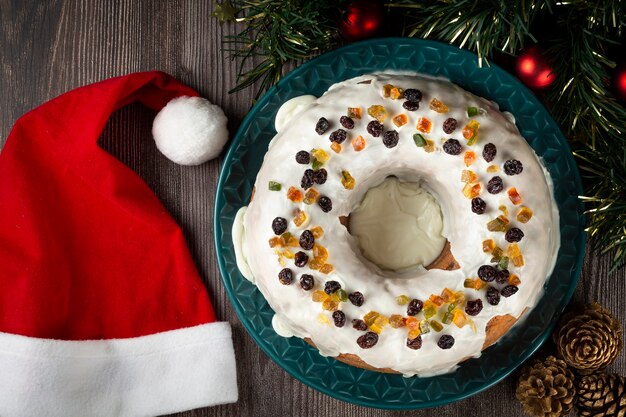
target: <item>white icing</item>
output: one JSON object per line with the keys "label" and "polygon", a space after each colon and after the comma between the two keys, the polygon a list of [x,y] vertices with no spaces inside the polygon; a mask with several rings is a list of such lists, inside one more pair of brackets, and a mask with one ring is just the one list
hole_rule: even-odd
{"label": "white icing", "polygon": [[294,332],[291,326],[282,319],[280,317],[277,313],[272,318],[272,326],[274,330],[279,336],[287,338],[295,336]]}
{"label": "white icing", "polygon": [[291,99],[284,103],[278,110],[275,120],[275,128],[277,132],[281,132],[286,125],[290,120],[294,120],[295,116],[304,110],[318,98],[312,95],[305,95],[303,96],[298,96]]}
{"label": "white icing", "polygon": [[244,278],[254,283],[254,275],[249,266],[247,261],[246,248],[243,244],[245,237],[244,219],[247,209],[247,205],[238,210],[233,223],[232,230],[232,239],[234,247],[236,262],[237,266]]}
{"label": "white icing", "polygon": [[[534,152],[520,135],[514,124],[490,103],[444,80],[414,74],[378,73],[359,77],[333,85],[326,93],[298,114],[297,123],[279,123],[283,129],[271,142],[256,181],[256,193],[243,220],[246,232],[238,256],[244,252],[259,289],[280,319],[281,333],[311,338],[323,355],[356,354],[372,366],[397,370],[405,375],[429,376],[453,371],[464,358],[479,356],[485,339],[485,326],[493,316],[509,314],[518,318],[527,307],[535,306],[554,264],[559,245],[558,212],[553,198],[550,178]],[[348,216],[370,187],[378,184],[390,174],[403,180],[419,182],[431,192],[440,203],[445,221],[442,234],[451,242],[451,252],[462,268],[454,271],[414,269],[399,277],[390,277],[360,258],[354,238],[339,224],[338,216]],[[441,333],[431,332],[423,335],[423,347],[416,351],[405,347],[406,329],[385,328],[375,346],[370,349],[360,349],[355,340],[362,334],[348,324],[372,310],[388,316],[405,313],[405,308],[397,305],[394,299],[400,293],[424,300],[446,288],[465,292],[468,299],[483,298],[484,309],[474,319],[477,331],[448,324]],[[482,252],[482,240],[492,237],[502,249],[507,245],[503,233],[489,233],[485,223],[499,215],[498,207],[503,204],[509,208],[512,226],[520,227],[526,235],[519,245],[526,262],[522,268],[510,266],[510,270],[520,276],[522,282],[515,296],[503,299],[497,307],[485,302],[484,291],[467,290],[462,286],[466,277],[475,277],[478,266],[489,263],[491,256]],[[311,225],[321,225],[326,234],[317,242],[328,249],[335,272],[328,275],[287,264],[296,274],[296,283],[288,286],[281,285],[276,275],[282,269],[273,250],[266,243],[272,236],[270,225],[275,217],[281,216],[291,220],[295,207],[305,211],[311,218]],[[460,130],[469,121],[465,109],[470,106],[481,108],[481,113],[475,118],[481,123],[479,143],[471,147],[478,157],[471,169],[478,173],[483,190],[481,196],[487,203],[487,212],[479,216],[470,211],[470,202],[462,195],[461,170],[465,169],[462,156],[447,155],[441,150],[442,138],[455,137],[468,149]],[[336,154],[329,149],[328,134],[339,127],[338,120],[348,107],[361,107],[365,110],[372,104],[383,104],[392,116],[401,113],[408,114],[409,124],[397,129],[388,117],[384,129],[399,131],[400,140],[395,148],[387,149],[379,138],[374,138],[365,131],[370,118],[366,115],[349,132],[341,154]],[[305,167],[295,162],[294,156],[301,149],[324,148],[331,156],[325,166],[329,175],[326,183],[316,189],[333,200],[333,210],[325,215],[317,205],[295,204],[286,199],[286,190],[291,186],[298,186]],[[349,323],[342,328],[320,323],[316,317],[321,313],[332,319],[297,283],[302,273],[314,274],[317,290],[329,279],[337,280],[347,292],[362,291],[366,302],[358,308],[349,302],[340,304]],[[505,189],[515,186],[535,215],[528,224],[518,225],[514,215],[518,208],[512,205],[505,192],[494,195],[485,192],[486,183],[495,174],[504,179]],[[493,163],[501,167],[506,159],[516,158],[524,164],[524,173],[514,176],[486,173],[487,163],[480,157],[483,145],[489,142],[497,145],[498,153]],[[386,83],[422,90],[424,97],[417,112],[406,112],[402,107],[402,100],[383,99],[381,92]],[[435,141],[437,150],[431,154],[415,146],[412,137],[419,116],[431,118],[433,130],[427,137]],[[429,110],[428,104],[434,96],[450,106],[448,114],[439,114]],[[452,334],[456,342],[451,349],[441,351],[436,342],[441,334]],[[348,170],[357,181],[354,190],[343,189],[341,182],[341,170]],[[366,138],[368,147],[357,153],[350,147],[350,139],[359,134]],[[451,135],[444,134],[441,126],[448,116],[458,119],[458,129]],[[315,134],[315,124],[320,117],[326,117],[331,123],[331,129],[324,135]],[[269,191],[267,185],[270,180],[283,184],[282,192]],[[303,231],[290,222],[288,230],[297,236]],[[358,83],[372,79],[371,85]]]}
{"label": "white icing", "polygon": [[364,256],[383,269],[398,270],[420,265],[426,266],[433,262],[442,251],[446,240],[442,235],[443,221],[440,207],[434,198],[417,184],[410,182],[402,182],[395,177],[388,177],[379,185],[368,190],[363,200],[350,214],[350,234],[356,238]]}

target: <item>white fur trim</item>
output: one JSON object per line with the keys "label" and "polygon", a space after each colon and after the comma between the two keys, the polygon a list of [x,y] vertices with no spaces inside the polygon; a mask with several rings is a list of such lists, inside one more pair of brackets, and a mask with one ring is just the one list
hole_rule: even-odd
{"label": "white fur trim", "polygon": [[27,337],[0,332],[0,416],[14,417],[31,416],[67,417],[80,416],[152,416],[237,401],[236,368],[229,322],[212,323],[134,338],[79,341],[65,341]]}

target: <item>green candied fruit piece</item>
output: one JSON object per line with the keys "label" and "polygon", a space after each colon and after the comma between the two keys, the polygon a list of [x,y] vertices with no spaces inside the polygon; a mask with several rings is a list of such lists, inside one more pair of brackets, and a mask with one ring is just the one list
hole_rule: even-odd
{"label": "green candied fruit piece", "polygon": [[417,133],[416,132],[413,136],[413,139],[417,147],[423,147],[427,145],[427,141],[426,140],[421,134]]}
{"label": "green candied fruit piece", "polygon": [[447,312],[451,312],[456,308],[457,304],[458,303],[450,303],[448,306]]}
{"label": "green candied fruit piece", "polygon": [[424,316],[427,320],[428,319],[436,315],[436,308],[433,306],[429,306],[423,310],[424,312]]}
{"label": "green candied fruit piece", "polygon": [[282,188],[282,184],[278,182],[274,181],[269,181],[268,186],[269,190],[272,191],[280,191]]}
{"label": "green candied fruit piece", "polygon": [[317,170],[323,166],[323,163],[318,160],[315,158],[313,158],[312,161],[312,168],[313,170]]}
{"label": "green candied fruit piece", "polygon": [[509,259],[506,255],[499,260],[498,265],[499,269],[503,270],[508,269]]}
{"label": "green candied fruit piece", "polygon": [[408,296],[403,294],[404,295],[397,296],[395,299],[396,303],[399,305],[407,305],[411,300]]}
{"label": "green candied fruit piece", "polygon": [[430,323],[430,327],[432,327],[436,332],[440,332],[443,328],[443,325],[437,321],[435,320],[431,320]]}
{"label": "green candied fruit piece", "polygon": [[341,302],[345,302],[348,300],[348,296],[345,290],[341,289],[337,291],[339,298],[339,299]]}
{"label": "green candied fruit piece", "polygon": [[430,332],[430,327],[427,321],[425,320],[424,320],[420,322],[419,327],[421,334],[425,334]]}
{"label": "green candied fruit piece", "polygon": [[477,107],[474,107],[472,106],[467,108],[467,113],[468,117],[474,117],[478,115],[479,113],[479,111]]}
{"label": "green candied fruit piece", "polygon": [[499,216],[498,218],[491,220],[487,225],[487,229],[492,232],[505,232],[507,223],[505,223]]}
{"label": "green candied fruit piece", "polygon": [[450,312],[446,312],[442,317],[442,322],[445,324],[450,324],[452,321],[452,316],[453,316]]}

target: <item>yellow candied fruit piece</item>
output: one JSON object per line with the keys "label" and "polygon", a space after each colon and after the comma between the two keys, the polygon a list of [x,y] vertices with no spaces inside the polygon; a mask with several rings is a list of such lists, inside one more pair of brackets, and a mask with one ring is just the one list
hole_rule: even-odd
{"label": "yellow candied fruit piece", "polygon": [[424,133],[430,133],[432,128],[432,124],[431,120],[425,117],[420,117],[417,122],[416,127],[417,130]]}
{"label": "yellow candied fruit piece", "polygon": [[308,215],[302,210],[298,209],[297,208],[294,214],[293,223],[298,227],[300,227],[306,224],[308,219]]}
{"label": "yellow candied fruit piece", "polygon": [[452,321],[456,326],[460,328],[464,327],[467,323],[467,317],[464,312],[459,309],[455,309],[453,313]]}
{"label": "yellow candied fruit piece", "polygon": [[487,225],[487,229],[492,232],[504,232],[506,231],[506,227],[509,222],[508,218],[504,215],[500,215],[495,219],[490,221]]}
{"label": "yellow candied fruit piece", "polygon": [[420,322],[417,318],[410,316],[403,319],[403,320],[406,326],[407,327],[411,329],[419,328]]}
{"label": "yellow candied fruit piece", "polygon": [[423,148],[427,153],[431,153],[435,151],[435,145],[433,141],[428,139],[426,139],[426,144]]}
{"label": "yellow candied fruit piece", "polygon": [[468,183],[464,186],[463,190],[463,194],[466,198],[471,199],[472,199],[480,195],[481,191],[481,187],[480,183],[478,183],[472,184]]}
{"label": "yellow candied fruit piece", "polygon": [[336,291],[336,292],[330,295],[331,300],[332,300],[336,302],[340,302],[341,301],[340,298],[339,291]]}
{"label": "yellow candied fruit piece", "polygon": [[485,282],[478,278],[466,278],[464,282],[464,286],[465,288],[469,288],[477,290],[479,290],[485,286],[486,284]]}
{"label": "yellow candied fruit piece", "polygon": [[328,318],[325,313],[320,313],[317,317],[317,319],[318,323],[323,324],[329,325],[330,327],[330,322]]}
{"label": "yellow candied fruit piece", "polygon": [[443,329],[443,325],[437,321],[435,320],[431,320],[429,323],[431,328],[437,332],[439,332]]}
{"label": "yellow candied fruit piece", "polygon": [[352,190],[354,187],[356,182],[349,172],[344,170],[343,172],[342,170],[342,177],[341,182],[345,189]]}
{"label": "yellow candied fruit piece", "polygon": [[278,259],[280,266],[285,267],[286,263],[284,258],[281,254],[280,256],[279,254]]}
{"label": "yellow candied fruit piece", "polygon": [[451,290],[448,288],[444,288],[444,289],[441,294],[442,298],[443,298],[444,302],[449,303],[454,302],[456,298],[455,293]]}
{"label": "yellow candied fruit piece", "polygon": [[310,205],[316,202],[318,197],[319,197],[319,193],[315,188],[311,187],[305,192],[303,202],[308,205]]}
{"label": "yellow candied fruit piece", "polygon": [[395,87],[391,84],[385,84],[383,87],[383,97],[385,98],[389,98],[391,94],[391,90]]}
{"label": "yellow candied fruit piece", "polygon": [[421,330],[419,329],[420,328],[410,329],[407,335],[407,338],[412,340],[416,338],[421,335]]}
{"label": "yellow candied fruit piece", "polygon": [[389,97],[394,100],[396,100],[404,97],[404,90],[401,88],[397,87],[393,87],[390,92],[390,93]]}
{"label": "yellow candied fruit piece", "polygon": [[303,201],[303,193],[297,188],[293,186],[292,186],[288,189],[287,196],[287,197],[290,201],[298,203]]}
{"label": "yellow candied fruit piece", "polygon": [[314,258],[314,259],[310,261],[308,265],[311,270],[318,270],[324,265],[324,261],[317,259]]}
{"label": "yellow candied fruit piece", "polygon": [[336,153],[340,153],[342,149],[342,146],[338,143],[336,142],[332,142],[330,146],[331,149]]}
{"label": "yellow candied fruit piece", "polygon": [[351,118],[361,119],[362,117],[362,108],[360,107],[348,107],[347,112],[347,116]]}
{"label": "yellow candied fruit piece", "polygon": [[329,264],[325,263],[327,264],[322,265],[322,267],[320,267],[319,272],[323,273],[324,274],[329,274],[333,272],[334,270],[334,269],[333,265]]}
{"label": "yellow candied fruit piece", "polygon": [[476,155],[475,152],[471,151],[466,151],[464,155],[464,162],[466,166],[467,167],[468,167],[474,163],[476,159]]}
{"label": "yellow candied fruit piece", "polygon": [[516,267],[520,267],[524,265],[524,259],[519,247],[516,243],[510,243],[507,249],[507,254],[509,258]]}
{"label": "yellow candied fruit piece", "polygon": [[503,215],[508,217],[509,211],[508,213],[508,208],[504,205],[500,205],[499,208],[499,212],[500,210],[503,214]]}
{"label": "yellow candied fruit piece", "polygon": [[373,323],[370,327],[370,330],[374,331],[375,333],[380,334],[386,325],[388,325],[390,321],[387,317],[383,315],[378,315],[380,316],[376,317]]}
{"label": "yellow candied fruit piece", "polygon": [[510,200],[514,205],[518,205],[522,203],[523,199],[522,198],[515,187],[511,187],[507,192],[508,196]]}
{"label": "yellow candied fruit piece", "polygon": [[476,174],[472,171],[470,170],[462,170],[461,177],[461,181],[467,184],[476,182],[478,178]]}
{"label": "yellow candied fruit piece", "polygon": [[508,281],[509,284],[512,285],[518,286],[521,284],[521,280],[519,278],[516,274],[510,274]]}
{"label": "yellow candied fruit piece", "polygon": [[282,255],[286,257],[288,259],[294,259],[294,253],[288,249],[284,249],[286,250],[283,250]]}
{"label": "yellow candied fruit piece", "polygon": [[366,145],[366,140],[360,135],[353,139],[352,138],[351,144],[353,148],[356,152],[358,152],[364,149]]}
{"label": "yellow candied fruit piece", "polygon": [[369,326],[374,323],[375,319],[380,315],[378,312],[374,311],[369,311],[371,312],[366,313],[363,318],[363,321]]}
{"label": "yellow candied fruit piece", "polygon": [[333,311],[331,312],[337,311],[339,307],[339,302],[335,301],[330,298],[328,298],[322,302],[322,308],[327,311]]}
{"label": "yellow candied fruit piece", "polygon": [[495,165],[489,165],[486,170],[489,173],[494,173],[499,171],[500,170],[499,166]]}
{"label": "yellow candied fruit piece", "polygon": [[392,118],[393,123],[398,127],[400,127],[408,123],[408,118],[406,114],[400,114]]}
{"label": "yellow candied fruit piece", "polygon": [[495,246],[497,247],[492,251],[492,257],[491,262],[499,262],[503,255],[504,255],[504,251],[499,247]]}
{"label": "yellow candied fruit piece", "polygon": [[327,294],[322,290],[317,290],[313,292],[312,297],[312,301],[317,302],[322,302],[329,298],[329,295]]}
{"label": "yellow candied fruit piece", "polygon": [[456,292],[455,293],[455,301],[457,304],[465,302],[465,293],[462,291],[458,291]]}
{"label": "yellow candied fruit piece", "polygon": [[464,138],[468,141],[467,144],[471,146],[471,145],[475,144],[478,139],[478,131],[481,124],[475,120],[470,120],[467,125],[463,128],[462,133]]}
{"label": "yellow candied fruit piece", "polygon": [[269,239],[269,244],[270,248],[273,248],[277,246],[281,246],[282,245],[280,237],[276,236]]}
{"label": "yellow candied fruit piece", "polygon": [[449,110],[448,106],[436,98],[433,98],[430,103],[429,106],[430,109],[438,113],[447,113]]}
{"label": "yellow candied fruit piece", "polygon": [[309,230],[311,231],[311,232],[316,240],[322,238],[324,234],[323,228],[320,226],[315,226]]}
{"label": "yellow candied fruit piece", "polygon": [[400,295],[395,298],[396,303],[399,305],[407,305],[410,301],[411,299],[406,295]]}
{"label": "yellow candied fruit piece", "polygon": [[328,253],[327,249],[323,246],[316,244],[315,243],[313,249],[313,253],[314,259],[322,260],[320,261],[325,262],[328,258]]}
{"label": "yellow candied fruit piece", "polygon": [[327,152],[322,149],[313,149],[311,152],[312,157],[320,163],[323,164],[327,162],[330,157]]}
{"label": "yellow candied fruit piece", "polygon": [[387,111],[384,106],[380,105],[373,105],[368,108],[368,115],[375,119],[381,123],[383,123],[386,119],[388,114]]}
{"label": "yellow candied fruit piece", "polygon": [[529,208],[525,206],[522,206],[518,212],[516,217],[518,221],[525,224],[526,223],[531,219],[533,215],[533,211]]}
{"label": "yellow candied fruit piece", "polygon": [[429,298],[435,305],[439,307],[445,303],[445,300],[440,296],[432,294]]}
{"label": "yellow candied fruit piece", "polygon": [[399,328],[404,327],[404,320],[402,316],[397,314],[396,314],[389,316],[389,322],[391,327],[394,328]]}
{"label": "yellow candied fruit piece", "polygon": [[482,248],[483,252],[487,253],[491,253],[495,248],[496,246],[495,241],[492,239],[485,239],[482,244]]}

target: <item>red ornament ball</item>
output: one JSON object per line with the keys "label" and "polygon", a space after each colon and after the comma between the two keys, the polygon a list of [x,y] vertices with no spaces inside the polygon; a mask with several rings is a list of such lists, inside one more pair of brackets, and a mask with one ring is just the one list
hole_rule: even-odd
{"label": "red ornament ball", "polygon": [[349,4],[344,14],[339,22],[339,33],[344,39],[350,42],[370,38],[379,32],[383,25],[385,13],[383,2],[375,0],[355,0]]}
{"label": "red ornament ball", "polygon": [[516,60],[516,70],[518,77],[525,85],[535,90],[539,90],[547,88],[551,86],[555,79],[555,74],[547,59],[538,46],[532,46],[522,50]]}
{"label": "red ornament ball", "polygon": [[612,80],[612,87],[614,94],[618,99],[624,103],[626,103],[626,62],[621,64],[616,67],[613,73]]}

